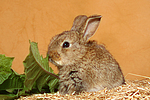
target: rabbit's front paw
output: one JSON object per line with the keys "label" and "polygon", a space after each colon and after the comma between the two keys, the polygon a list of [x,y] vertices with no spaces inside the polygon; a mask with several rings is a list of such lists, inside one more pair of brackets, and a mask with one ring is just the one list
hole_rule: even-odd
{"label": "rabbit's front paw", "polygon": [[73,81],[69,80],[70,81],[67,81],[60,83],[59,92],[61,94],[70,94],[74,92],[75,90],[75,85]]}
{"label": "rabbit's front paw", "polygon": [[78,93],[82,91],[83,89],[82,83],[82,79],[78,76],[78,71],[72,71],[69,73],[69,77],[67,78],[66,78],[60,80],[60,85],[59,90],[60,94],[71,94],[75,92],[76,93]]}

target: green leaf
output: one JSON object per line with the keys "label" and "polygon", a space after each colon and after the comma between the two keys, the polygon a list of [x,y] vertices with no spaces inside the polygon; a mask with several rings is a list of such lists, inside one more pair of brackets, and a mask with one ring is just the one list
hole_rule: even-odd
{"label": "green leaf", "polygon": [[5,55],[0,55],[0,100],[3,99],[3,100],[8,99],[13,99],[17,98],[22,95],[22,96],[29,95],[36,93],[40,93],[39,90],[43,92],[53,92],[58,89],[58,77],[49,66],[48,59],[48,57],[44,58],[41,56],[40,55],[38,50],[37,43],[33,42],[30,42],[30,52],[23,63],[25,67],[25,74],[18,74],[14,71],[11,68],[12,62],[14,58],[12,57],[5,57]]}
{"label": "green leaf", "polygon": [[20,90],[18,89],[23,89],[24,87],[25,75],[20,75],[15,72],[12,70],[12,73],[7,80],[4,81],[3,84],[0,85],[0,90],[4,90],[9,91],[9,92],[15,90],[16,89]]}
{"label": "green leaf", "polygon": [[50,92],[54,93],[55,91],[54,92],[55,88],[58,89],[59,83],[58,85],[59,80],[55,78],[56,79],[50,80],[50,82],[48,84],[50,91]]}
{"label": "green leaf", "polygon": [[0,55],[0,84],[2,84],[7,78],[8,80],[8,78],[11,74],[12,73],[11,68],[12,62],[14,58],[12,57],[5,57],[5,55]]}
{"label": "green leaf", "polygon": [[17,95],[13,94],[9,94],[5,95],[7,94],[3,94],[1,95],[0,93],[0,100],[13,100],[18,97]]}
{"label": "green leaf", "polygon": [[25,88],[24,87],[25,75],[20,75],[16,73],[16,72],[11,69],[12,62],[14,58],[12,57],[5,57],[5,55],[0,55],[0,84],[1,82],[0,87],[0,99],[4,100],[5,99],[13,99],[18,97],[20,95],[16,94],[21,90]]}
{"label": "green leaf", "polygon": [[[54,79],[58,80],[58,76],[54,74],[53,70],[51,70],[53,69],[49,67],[48,58],[49,57],[44,58],[41,56],[40,55],[38,49],[37,43],[33,42],[30,42],[30,52],[28,56],[26,58],[23,63],[25,67],[25,73],[26,77],[25,81],[25,85],[30,91],[33,87],[33,86],[35,83],[36,81],[36,84],[39,90],[41,91],[42,87],[46,84],[52,81],[49,81]],[[55,83],[54,85],[56,85]]]}

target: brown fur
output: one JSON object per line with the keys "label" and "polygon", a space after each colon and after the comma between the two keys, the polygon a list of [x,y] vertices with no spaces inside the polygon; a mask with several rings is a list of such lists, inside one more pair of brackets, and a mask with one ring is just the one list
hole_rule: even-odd
{"label": "brown fur", "polygon": [[[88,40],[95,32],[99,24],[101,18],[102,17],[98,15],[87,17],[84,15],[80,15],[75,18],[72,28],[70,31],[66,31],[60,34],[55,36],[51,41],[48,48],[49,60],[59,68],[60,72],[59,71],[60,83],[59,92],[62,94],[66,94],[66,93],[70,94],[74,92],[78,93],[84,91],[97,91],[106,88],[110,89],[121,85],[125,83],[124,77],[118,63],[117,62],[113,57],[105,48],[103,45],[99,45],[94,41],[88,41]],[[69,47],[65,48],[62,47],[63,43],[64,43],[67,42],[71,45]]]}

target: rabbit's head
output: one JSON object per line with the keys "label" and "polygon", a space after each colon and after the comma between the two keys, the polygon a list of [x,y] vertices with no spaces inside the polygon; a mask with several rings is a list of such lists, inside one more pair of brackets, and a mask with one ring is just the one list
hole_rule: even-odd
{"label": "rabbit's head", "polygon": [[88,41],[88,40],[95,32],[96,31],[100,21],[101,17],[100,15],[96,15],[88,17],[84,15],[80,15],[75,18],[75,19],[72,27],[70,31],[65,31],[60,34],[59,34],[52,38],[52,39],[48,47],[48,51],[49,59],[51,62],[57,66],[61,66],[68,65],[75,63],[85,55],[86,53],[87,46],[86,45]]}

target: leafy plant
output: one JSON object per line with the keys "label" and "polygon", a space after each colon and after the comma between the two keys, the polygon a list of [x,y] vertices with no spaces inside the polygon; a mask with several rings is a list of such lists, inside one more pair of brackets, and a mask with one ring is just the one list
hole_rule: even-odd
{"label": "leafy plant", "polygon": [[39,53],[37,43],[33,42],[30,42],[30,52],[29,54],[23,62],[25,70],[24,69],[24,74],[18,74],[14,71],[11,68],[12,62],[14,58],[12,57],[5,57],[5,55],[0,55],[0,98],[5,99],[13,99],[18,97],[22,95],[29,95],[35,93],[54,92],[58,90],[58,85],[59,85],[58,81],[59,81],[58,75],[54,74],[53,70],[49,67],[48,58],[49,57],[43,58]]}

